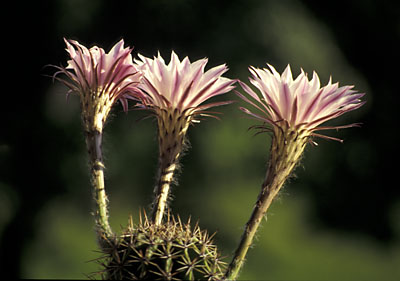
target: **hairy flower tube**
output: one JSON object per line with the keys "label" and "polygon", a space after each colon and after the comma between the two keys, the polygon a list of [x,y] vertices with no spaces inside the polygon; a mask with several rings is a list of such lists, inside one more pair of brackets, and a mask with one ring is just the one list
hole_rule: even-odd
{"label": "hairy flower tube", "polygon": [[[73,40],[68,40],[64,39],[67,47],[66,50],[69,54],[70,58],[67,67],[61,67],[55,66],[59,71],[55,73],[53,77],[62,82],[70,89],[68,93],[76,93],[80,96],[81,113],[85,135],[88,152],[96,205],[95,217],[99,236],[103,235],[111,236],[112,232],[108,220],[107,200],[104,183],[104,168],[101,145],[103,129],[110,111],[117,100],[121,102],[124,110],[127,110],[127,99],[139,99],[142,93],[137,87],[142,76],[133,63],[131,55],[132,48],[124,48],[124,40],[119,41],[106,55],[104,50],[96,46],[89,49]],[[65,77],[58,77],[61,73]]]}
{"label": "hairy flower tube", "polygon": [[230,101],[224,101],[202,104],[209,99],[228,92],[234,88],[233,84],[235,81],[221,76],[227,71],[226,65],[217,66],[205,72],[204,69],[208,59],[201,59],[192,63],[187,56],[181,62],[176,54],[172,51],[170,61],[167,65],[160,54],[152,59],[139,55],[139,59],[135,61],[143,75],[142,82],[139,87],[147,96],[140,105],[143,109],[149,110],[157,117],[159,149],[159,168],[154,197],[152,218],[155,224],[161,224],[169,195],[170,186],[174,179],[174,174],[179,164],[179,159],[185,147],[187,130],[190,124],[199,121],[198,116],[212,116],[205,111],[210,108],[230,103]]}
{"label": "hairy flower tube", "polygon": [[242,81],[240,84],[248,96],[237,92],[240,98],[256,109],[256,113],[244,107],[240,109],[252,117],[263,122],[262,125],[252,126],[262,132],[270,132],[272,136],[268,169],[259,195],[251,217],[247,223],[239,246],[226,274],[227,279],[236,279],[248,249],[252,243],[255,233],[273,200],[301,157],[307,143],[312,141],[312,137],[318,137],[342,141],[339,139],[315,133],[321,130],[346,128],[359,125],[353,124],[342,126],[321,126],[324,122],[356,109],[365,104],[359,99],[364,95],[353,90],[353,86],[347,86],[339,87],[338,83],[332,84],[331,79],[326,86],[321,87],[318,75],[314,72],[311,81],[303,70],[294,81],[289,64],[281,75],[269,64],[269,68],[260,69],[253,67],[249,68],[251,75],[250,82],[260,91],[261,97]]}

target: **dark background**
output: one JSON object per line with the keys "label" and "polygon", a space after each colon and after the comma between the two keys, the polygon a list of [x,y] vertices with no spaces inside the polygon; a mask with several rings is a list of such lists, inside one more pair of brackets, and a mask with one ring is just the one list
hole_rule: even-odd
{"label": "dark background", "polygon": [[[326,84],[330,76],[342,85],[353,84],[359,92],[365,92],[366,106],[331,122],[338,125],[362,121],[362,127],[327,133],[345,140],[344,144],[318,139],[319,147],[309,146],[295,177],[286,186],[259,233],[256,245],[250,252],[242,277],[248,279],[330,279],[353,280],[365,278],[393,280],[400,276],[400,191],[398,185],[398,114],[399,98],[398,81],[400,25],[400,13],[395,1],[311,1],[307,0],[261,1],[253,0],[203,1],[185,0],[111,1],[56,0],[16,3],[14,7],[5,6],[3,12],[3,90],[1,104],[0,163],[0,231],[1,271],[11,278],[82,278],[99,267],[87,261],[98,257],[90,212],[92,207],[83,137],[81,130],[77,97],[65,100],[66,89],[46,76],[55,72],[46,64],[66,65],[67,57],[63,37],[75,39],[89,47],[95,44],[108,50],[122,37],[127,45],[135,47],[133,54],[156,55],[159,50],[167,62],[172,49],[182,58],[187,55],[193,61],[205,57],[209,58],[208,68],[224,63],[231,69],[225,76],[248,82],[248,66],[264,67],[268,61],[281,73],[289,62],[295,76],[302,68],[311,75],[313,69],[319,74],[322,84]],[[224,114],[221,121],[207,120],[189,129],[191,148],[184,157],[179,186],[174,188],[173,210],[184,218],[190,215],[211,232],[218,231],[216,241],[228,262],[251,210],[263,178],[268,155],[269,139],[267,135],[255,136],[246,130],[255,121],[246,119],[238,109],[240,102],[220,109]],[[106,128],[105,151],[111,220],[114,229],[126,224],[130,213],[136,221],[140,208],[149,209],[157,160],[156,127],[152,120],[135,121],[144,115],[135,111],[124,114],[117,105]],[[238,99],[231,92],[224,99]]]}

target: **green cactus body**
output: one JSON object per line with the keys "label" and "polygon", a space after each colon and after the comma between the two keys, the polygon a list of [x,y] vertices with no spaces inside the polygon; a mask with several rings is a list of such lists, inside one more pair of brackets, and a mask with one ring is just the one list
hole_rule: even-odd
{"label": "green cactus body", "polygon": [[206,231],[202,231],[197,224],[192,230],[189,222],[184,225],[178,217],[178,219],[169,216],[168,222],[158,225],[148,221],[147,218],[136,226],[131,223],[119,238],[113,241],[108,239],[108,247],[103,250],[105,255],[101,258],[101,263],[104,268],[101,276],[105,279],[156,280],[221,280],[224,274],[225,264],[221,259],[216,247],[212,241],[213,234],[210,236]]}

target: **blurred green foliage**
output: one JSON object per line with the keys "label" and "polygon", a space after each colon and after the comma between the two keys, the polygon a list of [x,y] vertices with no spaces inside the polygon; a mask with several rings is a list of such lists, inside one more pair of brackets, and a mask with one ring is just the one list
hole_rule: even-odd
{"label": "blurred green foliage", "polygon": [[[121,36],[137,52],[151,57],[159,50],[167,60],[172,49],[182,58],[187,55],[192,60],[209,57],[208,68],[227,62],[230,69],[226,76],[248,82],[248,65],[263,67],[268,61],[281,72],[289,62],[296,76],[302,67],[310,76],[315,69],[324,85],[330,77],[341,85],[354,84],[356,89],[366,93],[367,105],[332,122],[336,124],[364,123],[362,127],[329,133],[346,141],[342,144],[318,139],[319,147],[308,145],[302,163],[273,206],[259,233],[255,246],[250,250],[241,280],[397,280],[400,276],[400,200],[395,175],[396,169],[390,164],[397,147],[386,127],[394,127],[397,87],[391,73],[381,73],[379,66],[398,65],[392,45],[375,42],[374,35],[386,43],[399,38],[399,19],[386,1],[309,1],[292,0],[278,1],[236,0],[228,1],[194,0],[108,1],[58,0],[40,2],[38,14],[22,13],[19,18],[27,23],[23,31],[15,34],[36,35],[35,56],[29,57],[33,92],[28,92],[17,113],[12,107],[4,112],[8,122],[0,143],[1,176],[0,181],[0,211],[1,265],[11,277],[68,279],[82,278],[100,268],[92,260],[99,257],[95,237],[86,153],[79,116],[79,106],[76,95],[65,99],[66,88],[42,74],[52,74],[52,70],[41,68],[47,64],[66,64],[67,55],[61,37],[74,38],[87,45],[97,44],[108,50]],[[190,216],[204,228],[217,233],[215,240],[228,261],[239,240],[243,227],[251,212],[264,176],[270,140],[267,134],[254,136],[254,131],[246,130],[257,121],[248,119],[237,108],[243,104],[233,92],[217,98],[237,100],[234,104],[220,108],[221,120],[208,119],[189,128],[190,148],[183,157],[178,186],[173,188],[172,210],[185,220]],[[157,162],[157,146],[156,125],[152,118],[139,121],[145,113],[133,110],[125,114],[117,104],[105,129],[104,147],[107,191],[109,196],[111,223],[115,231],[126,225],[131,214],[135,222],[141,209],[148,210],[151,201]],[[20,174],[28,166],[33,173],[30,178]]]}

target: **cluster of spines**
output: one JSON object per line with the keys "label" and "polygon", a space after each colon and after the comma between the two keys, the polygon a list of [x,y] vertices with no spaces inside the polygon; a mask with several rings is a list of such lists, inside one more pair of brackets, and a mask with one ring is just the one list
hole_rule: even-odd
{"label": "cluster of spines", "polygon": [[101,274],[103,279],[157,280],[222,280],[225,268],[225,264],[212,241],[214,235],[210,235],[196,224],[193,228],[190,225],[190,220],[185,224],[178,218],[176,219],[169,215],[167,222],[157,225],[145,218],[144,220],[140,219],[139,225],[135,226],[131,222],[121,235],[115,239],[107,239],[107,247],[103,248],[104,255],[99,260],[103,268]]}

